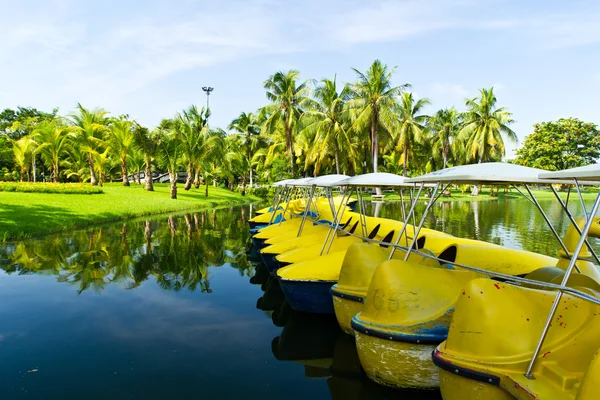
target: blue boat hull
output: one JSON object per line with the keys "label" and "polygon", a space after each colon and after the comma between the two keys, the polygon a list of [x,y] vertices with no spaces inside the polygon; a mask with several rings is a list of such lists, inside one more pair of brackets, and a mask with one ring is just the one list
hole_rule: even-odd
{"label": "blue boat hull", "polygon": [[279,279],[280,286],[284,293],[287,301],[294,310],[302,312],[325,314],[334,314],[333,300],[330,291],[331,287],[337,282],[331,281],[303,281]]}
{"label": "blue boat hull", "polygon": [[267,268],[271,275],[274,275],[275,273],[281,266],[277,260],[276,258],[277,254],[269,253],[260,253],[264,264]]}

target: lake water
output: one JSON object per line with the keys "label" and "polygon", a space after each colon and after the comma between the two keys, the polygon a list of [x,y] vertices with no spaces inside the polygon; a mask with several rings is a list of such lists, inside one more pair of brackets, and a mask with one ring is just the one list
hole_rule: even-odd
{"label": "lake water", "polygon": [[[275,284],[264,281],[264,272],[255,266],[247,253],[249,238],[247,220],[252,212],[252,206],[248,206],[124,222],[81,231],[4,244],[0,252],[0,399],[107,399],[221,398],[352,399],[439,399],[438,392],[399,392],[373,384],[361,372],[352,339],[340,332],[334,317],[301,314],[291,311]],[[436,204],[426,226],[453,234],[554,255],[559,247],[535,207],[525,200],[451,203]],[[544,200],[543,205],[559,231],[564,232],[567,222],[556,202]],[[388,203],[371,206],[369,212],[385,217],[400,215],[399,204]]]}

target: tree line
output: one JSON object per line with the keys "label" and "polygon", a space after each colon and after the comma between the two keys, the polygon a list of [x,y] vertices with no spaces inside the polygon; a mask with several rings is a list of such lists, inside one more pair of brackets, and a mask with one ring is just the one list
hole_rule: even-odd
{"label": "tree line", "polygon": [[[431,100],[415,97],[410,84],[393,85],[392,78],[395,70],[376,59],[365,72],[354,69],[357,80],[340,85],[335,77],[318,81],[301,79],[297,70],[275,72],[263,83],[268,103],[254,112],[243,112],[228,125],[229,134],[222,129],[208,127],[209,110],[192,106],[161,122],[155,129],[147,129],[125,115],[112,117],[103,109],[88,109],[80,105],[68,117],[59,117],[56,110],[46,113],[33,109],[6,110],[0,114],[0,131],[7,133],[0,138],[8,145],[0,153],[0,168],[11,169],[6,160],[7,147],[12,149],[13,172],[3,175],[22,180],[31,180],[37,158],[52,181],[79,181],[99,185],[108,180],[120,179],[127,186],[132,173],[139,184],[142,170],[147,177],[157,170],[170,174],[171,197],[176,198],[178,172],[186,172],[185,190],[205,184],[207,194],[209,181],[219,182],[233,188],[239,186],[244,194],[248,183],[254,188],[256,181],[262,184],[290,177],[313,176],[329,173],[355,174],[382,171],[405,175],[416,175],[451,166],[480,162],[499,161],[505,157],[505,140],[516,142],[517,136],[510,127],[513,122],[512,113],[499,105],[493,88],[481,89],[476,97],[465,99],[465,112],[460,112],[454,107],[441,109],[431,114],[425,112]],[[558,170],[565,165],[590,163],[600,155],[596,125],[572,119],[538,125],[517,154],[516,163]],[[539,149],[551,139],[557,141],[550,155],[542,156]],[[152,179],[147,179],[146,190],[153,190]]]}

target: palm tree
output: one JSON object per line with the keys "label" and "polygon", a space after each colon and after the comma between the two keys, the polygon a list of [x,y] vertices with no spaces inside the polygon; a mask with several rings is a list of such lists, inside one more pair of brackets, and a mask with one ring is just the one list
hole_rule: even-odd
{"label": "palm tree", "polygon": [[358,81],[351,85],[353,99],[348,102],[348,109],[353,123],[352,127],[357,132],[363,132],[368,128],[370,133],[371,151],[373,173],[378,171],[379,144],[382,134],[388,140],[398,123],[395,112],[397,105],[396,97],[400,95],[404,89],[409,88],[409,84],[392,87],[391,82],[391,76],[394,70],[388,70],[388,66],[376,59],[364,74],[353,68],[358,76]]}
{"label": "palm tree", "polygon": [[432,130],[435,132],[433,148],[435,153],[439,153],[442,155],[443,163],[443,168],[447,167],[448,160],[451,155],[456,157],[458,141],[457,136],[460,129],[460,115],[453,106],[452,108],[439,110],[432,118]]}
{"label": "palm tree", "polygon": [[230,129],[240,133],[243,138],[243,142],[249,175],[249,179],[250,187],[253,187],[253,175],[252,160],[258,148],[261,137],[260,136],[260,121],[255,114],[242,112],[237,118],[233,120],[229,126]]}
{"label": "palm tree", "polygon": [[33,152],[36,142],[29,136],[25,136],[13,142],[12,150],[16,163],[20,169],[20,181],[22,182],[27,174],[27,181],[30,181],[29,172],[29,165]]}
{"label": "palm tree", "polygon": [[[189,190],[192,185],[193,174],[197,169],[200,163],[198,159],[202,157],[202,136],[208,128],[207,122],[211,112],[203,108],[200,110],[193,104],[188,110],[184,110],[182,114],[178,114],[176,118],[179,122],[180,126],[179,133],[182,146],[182,150],[185,161],[187,172],[187,177],[184,189]],[[196,179],[199,187],[199,178],[196,172]]]}
{"label": "palm tree", "polygon": [[346,156],[355,157],[355,151],[348,130],[347,118],[344,115],[344,108],[350,94],[350,90],[347,85],[338,93],[336,82],[336,76],[333,81],[328,79],[323,79],[320,86],[315,89],[314,94],[316,101],[311,109],[308,109],[302,117],[306,126],[300,133],[311,131],[316,139],[316,143],[310,143],[310,150],[312,154],[307,154],[307,160],[316,160],[332,153],[334,157],[336,172],[340,175],[340,148]]}
{"label": "palm tree", "polygon": [[423,108],[431,102],[426,98],[422,98],[415,101],[412,93],[404,92],[401,96],[401,100],[399,112],[399,120],[400,126],[398,132],[397,149],[402,151],[403,155],[403,176],[407,176],[408,160],[410,156],[411,146],[414,143],[421,143],[426,129],[425,125],[430,116],[420,114]]}
{"label": "palm tree", "polygon": [[299,72],[295,70],[291,70],[286,73],[280,71],[271,76],[264,82],[267,98],[273,103],[263,108],[262,112],[268,116],[263,127],[265,131],[271,134],[278,130],[283,132],[286,151],[289,157],[292,175],[295,175],[294,150],[294,137],[296,133],[296,124],[303,112],[303,107],[312,100],[308,97],[310,91],[306,81],[297,86],[297,81],[299,76]]}
{"label": "palm tree", "polygon": [[99,186],[103,186],[106,176],[107,169],[109,168],[111,163],[110,154],[111,149],[108,147],[102,152],[97,151],[93,153],[94,159],[94,164],[97,169],[98,175],[98,182]]}
{"label": "palm tree", "polygon": [[53,182],[59,182],[59,162],[66,151],[69,141],[69,135],[71,131],[70,127],[54,122],[46,122],[38,125],[33,133],[40,144],[35,153],[40,153],[42,158],[47,165],[49,165],[53,173]]}
{"label": "palm tree", "polygon": [[505,134],[510,141],[517,142],[517,136],[515,132],[510,129],[508,125],[514,122],[512,118],[512,113],[503,107],[497,108],[496,105],[497,99],[492,89],[480,89],[480,96],[472,99],[466,99],[467,110],[464,115],[464,124],[460,131],[459,136],[465,139],[468,155],[473,159],[477,159],[478,163],[489,161],[492,156],[504,157],[504,142],[502,134]]}
{"label": "palm tree", "polygon": [[145,162],[145,179],[146,183],[145,188],[146,191],[153,191],[152,166],[152,160],[157,155],[159,147],[159,137],[158,132],[150,132],[147,128],[135,123],[134,132],[134,143],[139,150],[144,154]]}
{"label": "palm tree", "polygon": [[[467,156],[473,159],[477,159],[479,163],[486,162],[492,159],[499,159],[505,155],[504,141],[502,135],[505,134],[509,140],[516,142],[517,138],[516,133],[507,126],[514,122],[512,118],[512,113],[508,111],[504,107],[496,108],[497,99],[492,88],[488,89],[480,89],[480,98],[466,99],[467,110],[464,115],[464,124],[458,135],[466,142],[466,146]],[[478,195],[479,189],[477,184],[471,194]]]}
{"label": "palm tree", "polygon": [[170,196],[173,200],[177,198],[177,180],[178,170],[181,164],[182,151],[182,147],[180,139],[180,131],[182,127],[181,121],[176,120],[162,120],[160,127],[160,137],[158,145],[158,160],[161,167],[165,168],[168,172],[170,180]]}
{"label": "palm tree", "polygon": [[98,185],[98,180],[95,173],[94,162],[94,153],[97,153],[102,144],[102,139],[104,134],[108,129],[107,124],[108,120],[106,116],[109,113],[102,109],[87,110],[78,102],[77,109],[77,113],[71,114],[71,119],[74,125],[75,139],[81,147],[88,155],[88,163],[90,171],[90,181],[92,185]]}
{"label": "palm tree", "polygon": [[128,178],[127,159],[129,151],[134,141],[134,131],[132,122],[124,119],[120,119],[112,122],[110,126],[110,140],[112,151],[120,158],[121,164],[121,168],[122,182],[124,186],[131,186]]}
{"label": "palm tree", "polygon": [[141,172],[145,165],[145,160],[144,153],[138,149],[134,146],[130,148],[128,156],[128,166],[131,170],[135,171],[135,181],[137,184],[141,184]]}

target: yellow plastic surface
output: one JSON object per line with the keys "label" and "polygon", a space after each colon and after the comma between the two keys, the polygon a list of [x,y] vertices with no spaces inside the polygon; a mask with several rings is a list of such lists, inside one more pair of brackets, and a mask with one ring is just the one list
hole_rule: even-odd
{"label": "yellow plastic surface", "polygon": [[361,364],[369,378],[380,384],[402,389],[406,388],[429,389],[439,387],[438,371],[431,361],[431,353],[435,349],[435,345],[423,345],[390,341],[356,332],[355,336],[357,349]]}
{"label": "yellow plastic surface", "polygon": [[[278,261],[293,264],[319,257],[323,246],[323,240],[321,240],[297,248],[280,254],[276,257]],[[329,251],[329,253],[341,251],[346,251],[352,244],[361,242],[361,239],[351,236],[335,237]],[[310,272],[307,271],[307,276],[310,277]]]}
{"label": "yellow plastic surface", "polygon": [[346,250],[335,252],[329,254],[286,266],[277,270],[277,274],[280,278],[290,280],[325,281],[337,281]]}
{"label": "yellow plastic surface", "polygon": [[[598,399],[597,385],[600,368],[597,359],[597,351],[600,347],[600,308],[592,303],[564,294],[533,369],[534,379],[528,379],[524,375],[556,294],[552,292],[514,286],[485,279],[476,279],[466,285],[457,303],[447,340],[437,347],[439,357],[456,366],[499,377],[501,388],[518,399]],[[596,292],[583,288],[588,292],[597,296]],[[463,397],[467,400],[475,397]]]}

